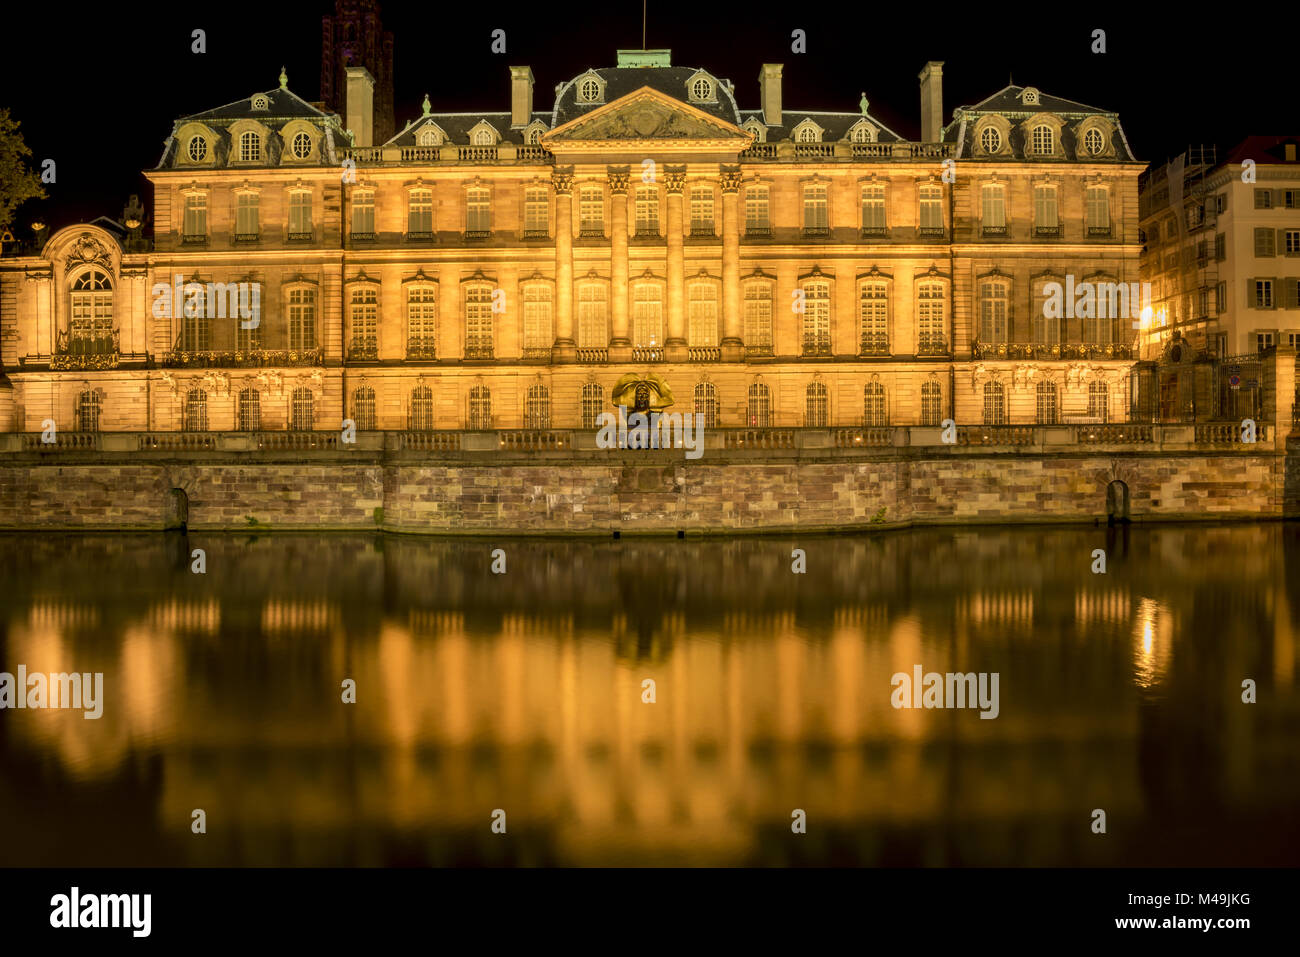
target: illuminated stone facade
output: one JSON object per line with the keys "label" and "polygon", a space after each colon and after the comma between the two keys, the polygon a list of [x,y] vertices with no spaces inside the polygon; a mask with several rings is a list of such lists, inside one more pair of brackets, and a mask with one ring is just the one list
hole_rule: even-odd
{"label": "illuminated stone facade", "polygon": [[[1045,423],[1126,419],[1133,330],[1128,320],[1043,319],[1045,283],[1138,280],[1138,171],[1115,114],[1012,85],[942,124],[941,64],[931,62],[921,74],[922,142],[907,141],[871,114],[865,96],[855,112],[785,109],[779,64],[761,67],[758,109],[740,109],[732,84],[701,69],[671,66],[667,51],[620,51],[618,67],[588,71],[559,85],[552,109],[534,110],[532,70],[512,66],[510,111],[476,114],[426,111],[384,144],[374,144],[374,79],[361,67],[347,68],[347,117],[326,114],[281,86],[177,121],[153,171],[152,249],[100,224],[70,227],[51,237],[39,255],[0,260],[0,342],[11,388],[0,394],[0,429],[36,433],[51,419],[60,431],[336,431],[350,418],[361,431],[591,428],[624,373],[651,370],[671,386],[678,411],[700,411],[715,428]],[[234,315],[188,317],[158,301],[179,277],[188,282],[256,285],[261,299],[256,329]]]}

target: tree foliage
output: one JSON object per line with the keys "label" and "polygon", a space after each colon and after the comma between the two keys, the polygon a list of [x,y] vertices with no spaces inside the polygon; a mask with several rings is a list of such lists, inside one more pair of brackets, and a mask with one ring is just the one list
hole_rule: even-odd
{"label": "tree foliage", "polygon": [[0,231],[8,229],[13,221],[15,212],[20,205],[30,199],[44,199],[46,194],[41,185],[40,178],[27,164],[25,158],[31,156],[31,151],[26,145],[19,130],[19,123],[11,118],[9,110],[0,107]]}

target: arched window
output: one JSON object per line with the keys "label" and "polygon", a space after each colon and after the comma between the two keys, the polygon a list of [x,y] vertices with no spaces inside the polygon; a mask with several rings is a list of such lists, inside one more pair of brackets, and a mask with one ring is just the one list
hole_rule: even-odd
{"label": "arched window", "polygon": [[853,130],[851,134],[851,142],[856,143],[869,143],[873,141],[873,136],[871,128],[864,124],[859,124]]}
{"label": "arched window", "polygon": [[696,383],[694,390],[694,414],[696,418],[696,427],[703,426],[711,429],[717,427],[719,406],[715,384],[708,382]]}
{"label": "arched window", "polygon": [[291,417],[290,428],[294,431],[311,431],[314,427],[314,397],[310,389],[305,387],[298,387],[293,391],[291,399]]}
{"label": "arched window", "polygon": [[812,125],[807,125],[799,130],[797,142],[802,143],[813,143],[818,142],[818,132]]}
{"label": "arched window", "polygon": [[1055,425],[1058,421],[1058,390],[1056,384],[1049,380],[1039,381],[1036,387],[1037,409],[1037,423],[1047,425]]}
{"label": "arched window", "polygon": [[545,386],[538,383],[528,388],[525,399],[524,429],[541,430],[550,429],[551,417],[551,411],[549,389]]}
{"label": "arched window", "polygon": [[718,304],[716,284],[710,281],[698,281],[688,285],[688,345],[699,347],[713,347],[718,345]]}
{"label": "arched window", "polygon": [[744,339],[747,355],[771,355],[773,347],[772,322],[772,283],[767,280],[755,280],[745,284],[743,305]]}
{"label": "arched window", "polygon": [[580,284],[578,290],[578,337],[577,346],[581,348],[604,349],[609,346],[608,317],[608,288],[606,283],[589,281]]}
{"label": "arched window", "polygon": [[101,409],[101,402],[97,393],[90,390],[79,393],[76,407],[75,424],[76,431],[85,432],[99,432],[99,421]]}
{"label": "arched window", "polygon": [[764,384],[757,383],[750,386],[748,392],[748,400],[747,419],[749,427],[768,428],[772,426],[772,412],[769,388]]}
{"label": "arched window", "polygon": [[602,386],[596,383],[589,383],[583,386],[581,393],[581,421],[583,429],[593,429],[598,427],[601,415],[604,410],[604,391]]}
{"label": "arched window", "polygon": [[407,359],[431,360],[436,358],[436,287],[430,284],[411,284],[407,290]]}
{"label": "arched window", "polygon": [[543,131],[540,128],[536,128],[528,132],[527,139],[527,143],[531,145],[538,145]]}
{"label": "arched window", "polygon": [[433,392],[428,386],[418,386],[412,390],[408,422],[408,428],[413,431],[432,431],[434,426]]}
{"label": "arched window", "polygon": [[107,275],[99,270],[90,270],[77,277],[71,288],[68,351],[74,354],[105,354],[114,352],[113,333],[113,295],[111,283]]}
{"label": "arched window", "polygon": [[888,425],[888,415],[886,391],[884,385],[878,382],[868,382],[864,388],[864,425],[871,427],[880,427]]}
{"label": "arched window", "polygon": [[358,431],[373,431],[377,429],[376,399],[374,389],[368,386],[362,386],[353,390],[352,397],[352,416]]}
{"label": "arched window", "polygon": [[984,280],[980,285],[979,340],[984,345],[997,345],[1006,343],[1008,334],[1008,287],[1006,282],[1001,280]]}
{"label": "arched window", "polygon": [[1033,127],[1031,134],[1032,152],[1037,155],[1051,155],[1054,151],[1054,132],[1050,126],[1044,124]]}
{"label": "arched window", "polygon": [[208,427],[206,394],[203,390],[195,388],[188,391],[184,400],[182,430],[187,431],[206,431]]}
{"label": "arched window", "polygon": [[485,284],[469,285],[465,290],[465,358],[493,358],[493,332],[492,287]]}
{"label": "arched window", "polygon": [[239,157],[241,162],[252,162],[259,161],[261,157],[261,139],[258,133],[251,131],[240,134],[240,150]]}
{"label": "arched window", "polygon": [[825,385],[820,382],[811,382],[806,389],[806,407],[805,426],[811,428],[824,428],[828,426],[829,416],[828,391]]}
{"label": "arched window", "polygon": [[984,384],[983,391],[983,425],[1001,425],[1006,423],[1005,394],[1003,385],[996,381],[989,381]]}
{"label": "arched window", "polygon": [[191,283],[182,288],[182,315],[180,319],[180,335],[176,347],[183,352],[208,351],[211,347],[211,324],[207,315],[206,290],[201,283]]}
{"label": "arched window", "polygon": [[523,287],[523,316],[524,320],[523,341],[523,353],[525,357],[549,357],[554,341],[552,329],[552,292],[550,284],[545,282],[531,282]]}
{"label": "arched window", "polygon": [[803,356],[829,356],[831,352],[830,319],[830,283],[822,280],[811,280],[803,282]]}
{"label": "arched window", "polygon": [[479,385],[471,388],[469,394],[468,417],[468,428],[472,430],[489,430],[493,427],[490,389],[485,386]]}
{"label": "arched window", "polygon": [[240,391],[238,398],[236,427],[238,431],[259,431],[261,427],[260,414],[260,394],[256,388],[246,387]]}
{"label": "arched window", "polygon": [[480,129],[474,135],[474,140],[473,145],[480,146],[489,146],[494,145],[494,136],[491,130],[485,129]]}
{"label": "arched window", "polygon": [[1089,384],[1088,397],[1088,415],[1099,419],[1103,422],[1107,422],[1109,417],[1109,393],[1106,383],[1101,381],[1094,381]]}
{"label": "arched window", "polygon": [[916,295],[917,303],[918,355],[943,355],[946,351],[945,329],[946,325],[945,304],[945,287],[943,282],[918,282]]}
{"label": "arched window", "polygon": [[440,138],[436,129],[427,126],[417,134],[417,146],[440,146]]}
{"label": "arched window", "polygon": [[702,77],[697,79],[692,84],[691,91],[692,98],[697,101],[705,101],[711,99],[713,94],[713,86],[711,82]]}
{"label": "arched window", "polygon": [[289,347],[291,351],[313,351],[317,345],[316,325],[315,320],[316,293],[313,287],[297,287],[289,291]]}
{"label": "arched window", "polygon": [[927,426],[938,426],[941,421],[941,408],[942,396],[940,383],[936,381],[927,381],[922,385],[921,394],[922,403],[921,414],[921,424]]}
{"label": "arched window", "polygon": [[859,308],[860,312],[860,347],[862,355],[880,356],[889,354],[888,329],[888,285],[883,282],[862,282],[860,286]]}
{"label": "arched window", "polygon": [[664,341],[662,291],[660,284],[651,282],[642,282],[634,285],[633,302],[633,345],[642,348],[662,347]]}

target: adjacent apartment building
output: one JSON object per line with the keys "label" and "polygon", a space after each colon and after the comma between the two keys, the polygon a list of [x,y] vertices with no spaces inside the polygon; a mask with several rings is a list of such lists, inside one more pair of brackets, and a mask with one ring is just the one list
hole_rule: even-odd
{"label": "adjacent apartment building", "polygon": [[[1128,371],[1139,339],[1134,317],[1059,299],[1062,289],[1126,286],[1139,281],[1138,163],[1115,114],[1025,86],[1009,86],[943,120],[942,63],[930,62],[920,74],[920,138],[892,130],[848,91],[830,91],[816,109],[784,102],[781,64],[762,64],[750,98],[705,67],[673,66],[669,50],[635,50],[557,83],[553,103],[535,104],[532,69],[511,66],[509,99],[498,112],[457,111],[453,93],[435,95],[388,140],[376,140],[375,80],[363,66],[345,66],[346,116],[325,111],[280,84],[176,120],[153,170],[152,247],[94,223],[58,230],[37,254],[0,259],[0,430],[38,432],[49,419],[61,430],[219,431],[336,430],[349,418],[363,431],[591,428],[626,374],[652,378],[676,411],[701,413],[710,427],[805,427],[1125,421],[1129,409]],[[1270,193],[1268,210],[1230,186],[1228,215],[1242,209],[1280,229],[1291,192]],[[1241,275],[1278,277],[1290,240],[1278,233],[1269,258]],[[1279,316],[1286,292],[1277,284],[1267,300],[1269,317]],[[1258,190],[1281,187],[1262,166]]]}

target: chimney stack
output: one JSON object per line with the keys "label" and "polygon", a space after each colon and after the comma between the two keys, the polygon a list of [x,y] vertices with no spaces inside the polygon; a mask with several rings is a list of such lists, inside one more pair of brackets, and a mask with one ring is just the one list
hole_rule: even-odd
{"label": "chimney stack", "polygon": [[534,78],[529,66],[511,66],[510,70],[511,76],[511,129],[520,129],[527,126],[531,122]]}
{"label": "chimney stack", "polygon": [[921,127],[922,143],[937,143],[941,141],[943,121],[942,82],[942,61],[929,61],[919,75],[921,104]]}
{"label": "chimney stack", "polygon": [[782,108],[781,87],[783,64],[763,64],[759,75],[761,98],[761,105],[764,123],[769,126],[782,126]]}
{"label": "chimney stack", "polygon": [[372,141],[374,134],[373,109],[374,78],[364,67],[350,66],[346,68],[346,123],[354,138],[353,145],[357,147],[369,147],[375,145]]}

